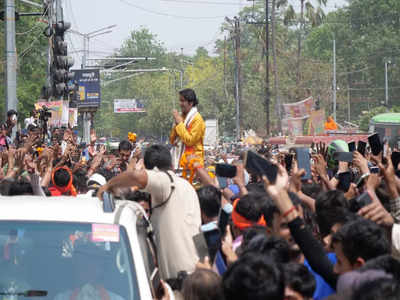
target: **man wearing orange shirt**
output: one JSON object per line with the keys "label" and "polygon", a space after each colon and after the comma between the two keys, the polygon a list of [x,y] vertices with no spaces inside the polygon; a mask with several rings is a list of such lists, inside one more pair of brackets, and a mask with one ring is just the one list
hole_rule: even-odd
{"label": "man wearing orange shirt", "polygon": [[173,165],[174,169],[187,168],[193,158],[195,158],[202,166],[204,163],[204,148],[203,143],[205,132],[205,123],[197,109],[198,100],[193,89],[184,89],[179,92],[179,96],[180,106],[182,114],[180,114],[175,110],[173,111],[173,115],[175,123],[170,135],[170,141],[173,146],[172,153]]}

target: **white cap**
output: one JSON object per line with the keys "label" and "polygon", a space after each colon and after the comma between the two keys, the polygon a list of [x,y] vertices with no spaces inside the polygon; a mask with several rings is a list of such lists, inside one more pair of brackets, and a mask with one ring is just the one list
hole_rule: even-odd
{"label": "white cap", "polygon": [[101,186],[106,184],[106,180],[105,177],[97,173],[93,174],[89,179],[88,182],[92,181],[96,182]]}

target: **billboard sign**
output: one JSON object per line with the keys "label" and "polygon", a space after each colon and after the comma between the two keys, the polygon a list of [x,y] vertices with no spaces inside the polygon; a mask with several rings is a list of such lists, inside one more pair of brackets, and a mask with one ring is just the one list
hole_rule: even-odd
{"label": "billboard sign", "polygon": [[74,80],[78,86],[77,104],[78,108],[95,107],[100,107],[101,98],[100,77],[100,73],[99,69],[79,69],[70,71],[74,73]]}
{"label": "billboard sign", "polygon": [[114,99],[114,113],[123,113],[142,112],[146,112],[144,105],[140,100],[134,99]]}

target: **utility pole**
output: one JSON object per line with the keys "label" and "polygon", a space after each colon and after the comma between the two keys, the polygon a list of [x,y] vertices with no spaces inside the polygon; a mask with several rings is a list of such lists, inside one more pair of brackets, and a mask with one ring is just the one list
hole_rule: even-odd
{"label": "utility pole", "polygon": [[240,78],[241,74],[240,61],[240,22],[239,18],[235,17],[234,20],[235,32],[235,36],[234,40],[236,56],[235,57],[235,83],[236,117],[236,137],[237,141],[240,141],[241,133],[241,125],[240,118],[241,104],[240,106],[241,98],[241,90]]}
{"label": "utility pole", "polygon": [[[269,66],[269,0],[265,0],[265,22],[247,22],[247,24],[264,25],[265,25],[265,57],[266,61],[265,62],[266,64],[265,69],[266,67],[265,86],[265,100],[266,124],[267,134],[269,137],[270,133],[270,93]],[[251,1],[256,1],[254,0],[248,0]]]}
{"label": "utility pole", "polygon": [[226,97],[227,97],[226,88],[226,35],[224,38],[224,69],[223,74],[224,88],[224,92]]}
{"label": "utility pole", "polygon": [[336,121],[336,89],[337,91],[336,84],[336,42],[334,38],[333,43],[333,115],[335,123]]}
{"label": "utility pole", "polygon": [[269,74],[269,1],[267,0],[265,2],[265,15],[266,13],[265,20],[265,29],[266,47],[265,51],[266,59],[266,69],[265,88],[266,96],[265,100],[266,118],[267,135],[270,136],[270,105]]}
{"label": "utility pole", "polygon": [[[18,102],[16,93],[17,83],[17,76],[16,72],[17,68],[16,52],[15,29],[15,0],[4,0],[5,8],[5,33],[6,55],[6,78],[5,82],[6,100],[6,115],[8,110],[13,109],[17,111]],[[15,137],[16,129],[14,128],[12,136]]]}

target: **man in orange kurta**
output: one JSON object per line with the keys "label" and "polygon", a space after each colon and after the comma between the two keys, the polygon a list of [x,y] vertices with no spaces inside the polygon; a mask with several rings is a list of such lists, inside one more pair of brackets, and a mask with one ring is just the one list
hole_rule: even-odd
{"label": "man in orange kurta", "polygon": [[327,120],[327,122],[325,122],[325,130],[338,130],[338,127],[336,123],[330,115]]}
{"label": "man in orange kurta", "polygon": [[185,169],[189,169],[194,160],[201,165],[204,165],[204,148],[203,143],[205,132],[205,123],[199,112],[197,110],[198,101],[195,92],[191,89],[185,89],[179,92],[179,96],[180,106],[182,114],[180,114],[175,110],[173,111],[173,115],[175,123],[170,134],[170,141],[173,146],[174,144],[173,153],[173,160],[175,160],[174,167],[176,169],[180,168]]}

